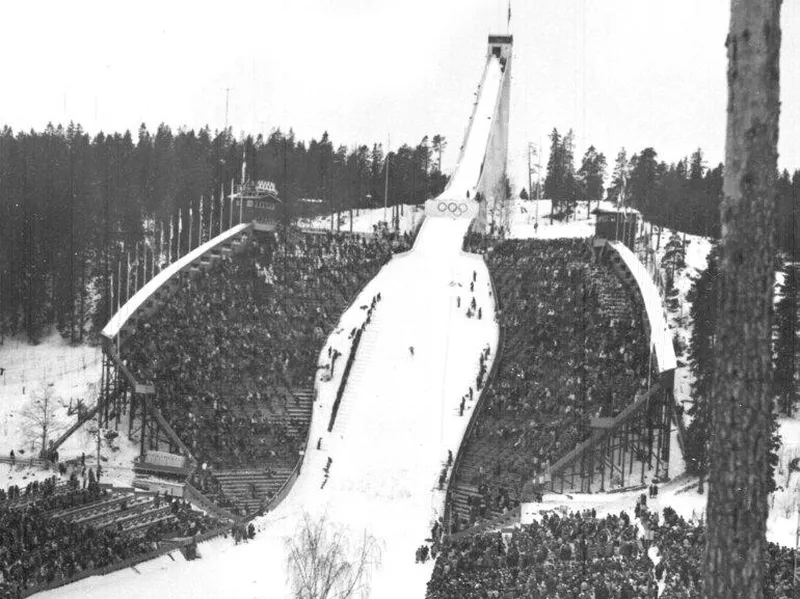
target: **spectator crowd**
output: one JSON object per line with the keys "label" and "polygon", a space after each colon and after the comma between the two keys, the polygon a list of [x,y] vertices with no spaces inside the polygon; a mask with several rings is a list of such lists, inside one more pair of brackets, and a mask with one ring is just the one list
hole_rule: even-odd
{"label": "spectator crowd", "polygon": [[458,529],[474,524],[478,519],[497,515],[518,505],[523,484],[546,470],[550,465],[588,437],[590,417],[614,417],[647,387],[647,340],[638,314],[620,280],[595,261],[585,239],[537,240],[512,240],[489,246],[483,239],[470,239],[466,248],[484,253],[498,296],[498,312],[503,338],[501,360],[487,393],[455,479],[475,490],[453,524]]}
{"label": "spectator crowd", "polygon": [[[185,284],[142,326],[123,349],[123,356],[138,379],[155,383],[158,408],[196,459],[210,469],[267,469],[271,467],[293,467],[305,442],[309,421],[296,416],[292,407],[298,400],[293,391],[311,389],[318,369],[318,357],[326,337],[356,292],[377,273],[394,251],[406,249],[409,238],[386,233],[371,236],[307,232],[291,228],[267,239],[253,238],[243,251]],[[203,473],[202,489],[216,487],[211,474]]]}
{"label": "spectator crowd", "polygon": [[[118,525],[93,526],[89,523],[78,522],[69,515],[113,498],[113,492],[93,481],[84,489],[74,474],[67,482],[58,482],[56,477],[30,483],[24,489],[14,486],[0,493],[0,599],[13,599],[36,587],[70,580],[83,572],[115,565],[128,559],[148,554],[156,549],[158,541],[165,537],[190,536],[207,531],[217,524],[214,520],[190,509],[188,504],[167,497],[164,501],[172,501],[171,518],[165,518],[150,526],[138,526],[135,532],[127,533]],[[118,512],[121,518],[127,515],[124,502]],[[155,505],[163,500],[154,497]]]}
{"label": "spectator crowd", "polygon": [[[544,514],[540,520],[506,531],[469,535],[435,545],[432,552],[437,555],[432,577],[428,584],[427,599],[455,599],[521,597],[536,599],[639,599],[660,597],[664,599],[700,599],[703,595],[702,565],[705,540],[703,523],[688,522],[669,508],[665,508],[662,517],[638,505],[634,518],[626,512],[599,517],[594,510],[561,514],[556,513]],[[794,550],[770,543],[766,565],[764,597],[768,599],[800,599],[800,587],[792,593]]]}

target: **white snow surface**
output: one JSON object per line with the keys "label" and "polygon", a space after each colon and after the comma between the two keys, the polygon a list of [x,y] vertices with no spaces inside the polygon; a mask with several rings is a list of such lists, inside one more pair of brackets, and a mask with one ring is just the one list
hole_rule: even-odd
{"label": "white snow surface", "polygon": [[[100,348],[85,345],[71,346],[55,330],[37,345],[30,345],[26,339],[7,339],[0,349],[0,367],[5,370],[0,379],[0,455],[5,456],[13,449],[18,457],[32,457],[31,445],[22,432],[20,412],[46,387],[49,391],[55,406],[54,432],[48,437],[52,441],[57,435],[59,427],[63,431],[77,416],[67,416],[67,410],[71,400],[74,407],[79,399],[84,399],[89,406],[93,406],[99,386],[102,364]],[[69,440],[64,451],[78,450],[81,443]]]}

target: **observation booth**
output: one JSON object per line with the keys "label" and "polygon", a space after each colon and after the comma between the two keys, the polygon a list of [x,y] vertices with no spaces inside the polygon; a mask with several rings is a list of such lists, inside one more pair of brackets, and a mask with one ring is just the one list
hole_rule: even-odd
{"label": "observation booth", "polygon": [[278,196],[277,189],[274,183],[270,181],[254,181],[248,180],[238,186],[235,193],[230,196],[233,213],[233,219],[239,222],[252,222],[254,231],[259,232],[271,232],[275,230],[279,222],[282,203]]}
{"label": "observation booth", "polygon": [[635,209],[600,206],[591,212],[596,215],[595,236],[595,245],[601,244],[605,241],[620,241],[632,251],[635,251],[635,245],[636,235],[641,217],[641,213]]}

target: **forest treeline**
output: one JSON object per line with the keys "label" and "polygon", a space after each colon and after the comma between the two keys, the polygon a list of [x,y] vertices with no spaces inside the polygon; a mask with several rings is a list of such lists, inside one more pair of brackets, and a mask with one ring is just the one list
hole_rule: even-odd
{"label": "forest treeline", "polygon": [[[655,148],[649,147],[629,156],[625,148],[620,149],[615,158],[608,178],[606,157],[593,146],[589,147],[577,167],[574,156],[574,134],[572,130],[562,136],[555,128],[550,135],[550,153],[543,189],[544,197],[553,200],[555,214],[562,216],[575,210],[578,201],[588,200],[592,202],[605,199],[635,208],[641,212],[646,221],[671,229],[717,239],[720,235],[719,207],[722,197],[723,165],[708,166],[701,148],[697,149],[689,156],[672,163],[660,160]],[[800,220],[797,216],[800,199],[800,170],[784,171],[779,174],[776,192],[776,238],[779,251],[800,260],[800,249],[794,241],[800,237]]]}
{"label": "forest treeline", "polygon": [[[688,428],[686,452],[687,467],[689,474],[703,476],[708,475],[712,390],[715,361],[718,354],[716,325],[719,310],[718,301],[721,283],[719,246],[715,244],[708,255],[706,267],[694,280],[687,297],[691,304],[692,330],[686,357],[694,375],[692,386],[692,403],[688,410],[691,422]],[[800,374],[797,367],[800,362],[800,331],[797,326],[800,315],[800,296],[798,292],[798,281],[800,277],[800,264],[786,260],[778,267],[779,276],[776,288],[772,343],[773,348],[771,392],[774,399],[775,412],[788,417],[793,417],[800,402]],[[777,449],[777,423],[773,421],[772,449]],[[773,456],[771,467],[776,463]]]}
{"label": "forest treeline", "polygon": [[[162,123],[153,133],[143,124],[137,132],[89,135],[76,123],[66,127],[49,125],[42,131],[16,132],[5,126],[0,133],[0,337],[24,332],[35,342],[54,324],[67,340],[80,341],[107,322],[117,263],[140,242],[164,230],[179,212],[185,220],[191,206],[196,212],[205,196],[204,211],[213,210],[211,199],[230,192],[230,181],[239,181],[243,160],[247,162],[247,178],[275,182],[289,218],[303,210],[325,212],[384,205],[388,161],[388,204],[419,203],[442,190],[447,182],[440,168],[446,141],[441,135],[425,137],[415,146],[403,145],[387,157],[381,144],[353,146],[335,145],[327,133],[308,142],[296,139],[293,132],[272,131],[269,135],[236,139],[230,129],[212,132],[209,128],[172,130]],[[304,203],[303,199],[323,200],[314,204]]]}

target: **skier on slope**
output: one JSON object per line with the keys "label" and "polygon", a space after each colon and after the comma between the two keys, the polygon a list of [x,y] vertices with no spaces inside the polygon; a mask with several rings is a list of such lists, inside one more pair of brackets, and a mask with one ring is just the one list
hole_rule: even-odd
{"label": "skier on slope", "polygon": [[409,346],[409,352],[411,357],[415,356],[414,355],[414,348],[413,346]]}

